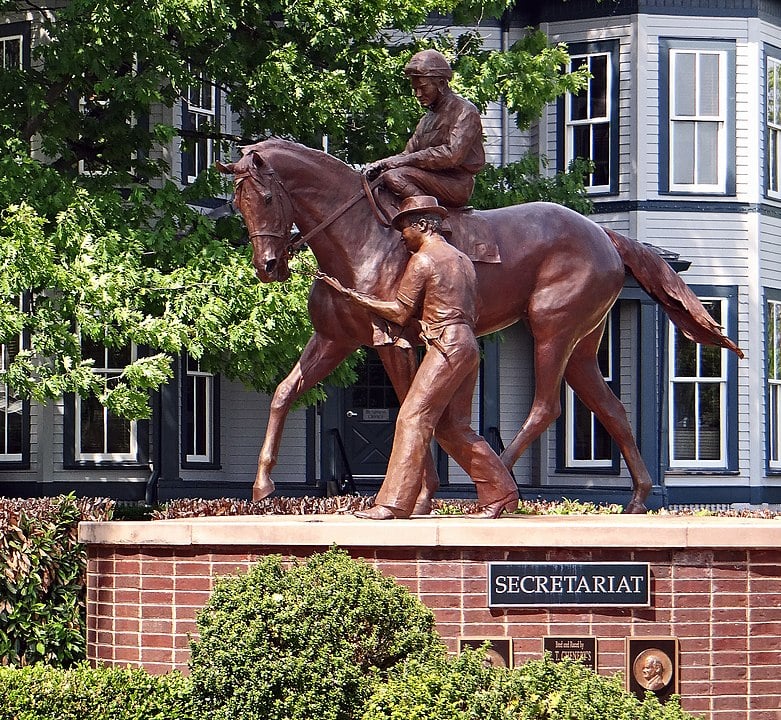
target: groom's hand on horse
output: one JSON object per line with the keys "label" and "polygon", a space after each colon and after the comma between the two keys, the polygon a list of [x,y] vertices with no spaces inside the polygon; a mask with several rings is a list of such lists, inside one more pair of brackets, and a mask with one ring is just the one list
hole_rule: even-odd
{"label": "groom's hand on horse", "polygon": [[321,280],[339,292],[343,294],[349,295],[350,290],[346,288],[335,278],[319,271],[317,271],[315,275],[315,279]]}

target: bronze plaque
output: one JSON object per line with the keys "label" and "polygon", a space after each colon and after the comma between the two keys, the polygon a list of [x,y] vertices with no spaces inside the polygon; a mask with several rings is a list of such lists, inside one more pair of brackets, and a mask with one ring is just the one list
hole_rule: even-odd
{"label": "bronze plaque", "polygon": [[671,695],[679,693],[679,677],[678,658],[679,654],[678,639],[673,637],[626,637],[626,674],[627,689],[641,699],[650,691],[656,695],[660,701],[665,702]]}
{"label": "bronze plaque", "polygon": [[543,640],[543,652],[550,652],[553,661],[558,662],[567,658],[581,662],[593,671],[597,672],[597,639],[593,636],[574,636],[570,637],[546,636]]}
{"label": "bronze plaque", "polygon": [[477,649],[488,643],[487,653],[487,659],[493,666],[511,668],[513,664],[512,638],[502,637],[461,637],[458,639],[459,645],[459,653],[466,647]]}

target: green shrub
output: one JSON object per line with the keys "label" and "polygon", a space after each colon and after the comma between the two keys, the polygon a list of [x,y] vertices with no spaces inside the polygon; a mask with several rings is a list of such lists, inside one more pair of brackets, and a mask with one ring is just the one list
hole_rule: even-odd
{"label": "green shrub", "polygon": [[387,671],[406,657],[444,655],[444,647],[434,631],[433,614],[394,580],[383,576],[365,562],[352,560],[345,552],[335,549],[311,556],[305,564],[294,563],[286,567],[278,555],[265,558],[247,574],[218,580],[208,604],[198,615],[199,640],[192,641],[191,676],[196,703],[202,717],[214,720],[345,720],[358,717],[376,682],[384,677]]}
{"label": "green shrub", "polygon": [[85,657],[85,585],[86,551],[77,540],[77,527],[80,520],[105,520],[110,518],[114,502],[100,499],[76,499],[73,495],[53,498],[19,500],[0,498],[0,663],[21,666],[35,662],[46,662],[64,667]]}
{"label": "green shrub", "polygon": [[189,680],[176,672],[156,677],[141,669],[92,667],[83,662],[67,670],[38,665],[21,668],[0,668],[0,720],[192,720],[193,714]]}
{"label": "green shrub", "polygon": [[413,660],[395,669],[385,683],[376,687],[374,694],[367,704],[363,720],[502,720],[685,720],[693,717],[682,710],[676,698],[663,705],[650,693],[643,702],[625,691],[620,676],[606,677],[595,674],[580,663],[569,661],[554,663],[548,658],[530,662],[514,670],[489,667],[482,652],[468,651],[454,658],[434,658],[422,662]]}

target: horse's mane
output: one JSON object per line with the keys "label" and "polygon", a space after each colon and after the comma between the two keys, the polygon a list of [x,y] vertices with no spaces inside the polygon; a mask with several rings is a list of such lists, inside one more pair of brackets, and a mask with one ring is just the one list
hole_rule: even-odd
{"label": "horse's mane", "polygon": [[243,157],[255,151],[262,156],[277,153],[288,155],[306,156],[322,168],[326,163],[334,166],[334,172],[340,172],[347,171],[357,174],[357,170],[338,158],[319,149],[315,149],[295,141],[276,136],[272,137],[240,148]]}

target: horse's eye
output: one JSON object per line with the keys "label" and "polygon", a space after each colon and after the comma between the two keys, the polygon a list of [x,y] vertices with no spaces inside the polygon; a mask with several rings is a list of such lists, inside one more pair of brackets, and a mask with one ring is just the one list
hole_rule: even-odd
{"label": "horse's eye", "polygon": [[266,206],[270,204],[272,200],[272,194],[270,191],[266,191],[263,195]]}

